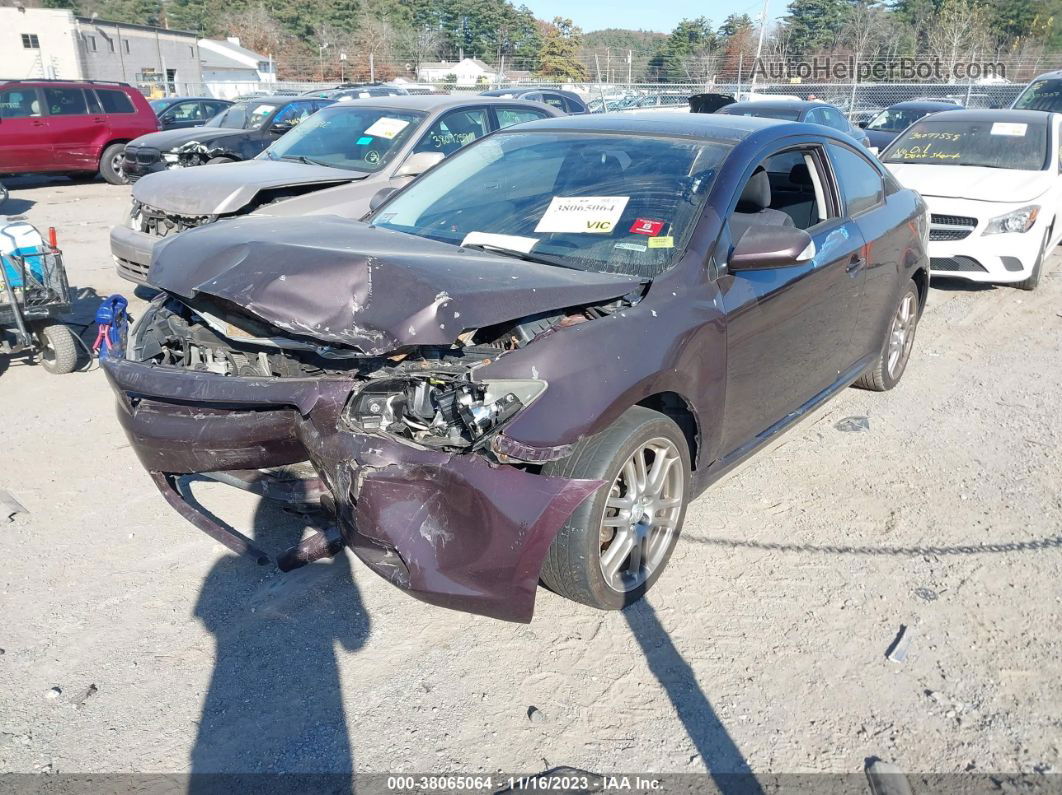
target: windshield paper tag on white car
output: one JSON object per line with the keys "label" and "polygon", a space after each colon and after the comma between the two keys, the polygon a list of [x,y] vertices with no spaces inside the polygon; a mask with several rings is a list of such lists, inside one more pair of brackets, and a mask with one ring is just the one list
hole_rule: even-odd
{"label": "windshield paper tag on white car", "polygon": [[408,126],[409,122],[401,119],[382,117],[365,130],[365,134],[376,137],[388,139],[393,139],[404,129]]}
{"label": "windshield paper tag on white car", "polygon": [[991,128],[990,134],[995,135],[1021,137],[1026,135],[1028,126],[1026,123],[994,122]]}
{"label": "windshield paper tag on white car", "polygon": [[535,229],[535,233],[574,233],[607,234],[613,231],[630,197],[622,197],[554,197]]}

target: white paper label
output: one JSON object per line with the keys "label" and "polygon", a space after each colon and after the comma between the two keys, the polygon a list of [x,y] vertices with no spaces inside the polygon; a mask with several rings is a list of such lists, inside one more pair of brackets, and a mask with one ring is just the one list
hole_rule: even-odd
{"label": "white paper label", "polygon": [[607,234],[613,231],[629,199],[625,197],[554,197],[534,231],[540,233],[574,233]]}
{"label": "white paper label", "polygon": [[369,128],[365,130],[365,134],[386,139],[393,139],[404,129],[408,126],[409,122],[404,120],[386,117],[382,117],[372,124]]}
{"label": "white paper label", "polygon": [[529,253],[539,241],[535,238],[473,231],[467,234],[460,245],[465,246],[472,244],[488,247],[494,247],[522,252]]}
{"label": "white paper label", "polygon": [[997,122],[992,125],[990,133],[994,135],[1022,137],[1026,135],[1028,125],[1025,123]]}

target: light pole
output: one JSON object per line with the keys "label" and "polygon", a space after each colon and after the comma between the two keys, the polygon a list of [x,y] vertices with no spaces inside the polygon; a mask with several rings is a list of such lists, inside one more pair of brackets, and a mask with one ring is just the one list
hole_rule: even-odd
{"label": "light pole", "polygon": [[320,72],[321,80],[324,81],[324,67],[323,52],[331,45],[327,42],[319,45],[319,52]]}

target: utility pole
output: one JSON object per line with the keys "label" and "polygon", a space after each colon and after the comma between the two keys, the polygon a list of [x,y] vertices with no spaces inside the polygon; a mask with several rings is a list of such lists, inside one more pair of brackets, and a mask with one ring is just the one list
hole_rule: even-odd
{"label": "utility pole", "polygon": [[627,60],[628,70],[627,81],[628,89],[630,89],[632,84],[632,50],[628,50]]}
{"label": "utility pole", "polygon": [[606,81],[610,83],[612,82],[611,69],[610,64],[611,60],[610,47],[606,47]]}
{"label": "utility pole", "polygon": [[768,0],[764,0],[760,21],[760,27],[756,55],[756,62],[753,66],[753,74],[750,88],[750,92],[754,92],[758,68],[760,61],[766,28],[768,8]]}
{"label": "utility pole", "polygon": [[602,83],[602,77],[601,73],[599,55],[595,52],[594,56],[595,60],[596,69],[597,75],[597,80],[599,84]]}
{"label": "utility pole", "polygon": [[374,53],[370,52],[369,54],[370,76],[370,83],[376,83],[375,75],[374,58]]}

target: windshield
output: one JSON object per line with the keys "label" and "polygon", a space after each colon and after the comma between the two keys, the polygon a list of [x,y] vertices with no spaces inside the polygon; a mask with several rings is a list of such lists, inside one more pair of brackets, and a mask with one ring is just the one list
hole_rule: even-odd
{"label": "windshield", "polygon": [[262,103],[252,100],[235,104],[213,118],[203,126],[246,129],[258,129],[266,119],[279,106],[275,104]]}
{"label": "windshield", "polygon": [[798,121],[801,113],[799,109],[791,110],[787,109],[753,108],[749,107],[736,109],[732,105],[722,108],[717,112],[730,115],[737,115],[753,117],[768,118],[791,121]]}
{"label": "windshield", "polygon": [[878,114],[867,124],[866,129],[871,130],[890,132],[900,132],[927,114],[927,111],[905,109],[888,109]]}
{"label": "windshield", "polygon": [[391,109],[347,106],[326,108],[310,117],[292,131],[275,142],[264,154],[270,159],[303,160],[317,164],[366,172],[375,172],[381,168],[416,130],[426,114],[410,111],[396,111]]}
{"label": "windshield", "polygon": [[1048,160],[1047,145],[1048,138],[1046,119],[1042,122],[976,121],[949,120],[936,122],[930,117],[917,123],[896,139],[882,156],[883,162],[970,166],[1036,171],[1044,169]]}
{"label": "windshield", "polygon": [[1033,82],[1022,92],[1014,103],[1013,108],[1023,110],[1035,110],[1051,112],[1062,112],[1062,79],[1045,79]]}
{"label": "windshield", "polygon": [[498,133],[457,153],[403,191],[371,218],[376,226],[459,245],[497,249],[562,267],[652,277],[665,270],[682,250],[696,222],[707,193],[731,146],[722,143],[671,138],[584,133],[513,132]]}

